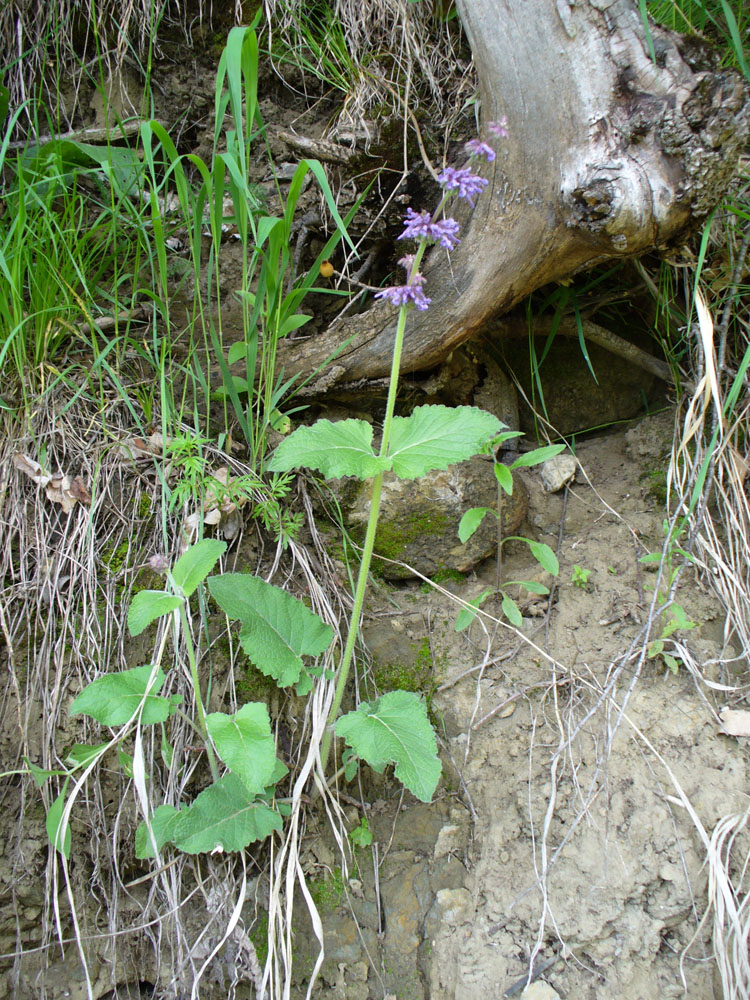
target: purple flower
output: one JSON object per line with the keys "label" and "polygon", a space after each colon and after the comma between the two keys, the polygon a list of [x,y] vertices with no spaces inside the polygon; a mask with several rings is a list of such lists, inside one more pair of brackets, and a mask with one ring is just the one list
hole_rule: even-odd
{"label": "purple flower", "polygon": [[488,128],[491,133],[498,138],[508,138],[507,123],[507,117],[503,116],[499,121],[495,122],[493,121],[488,123]]}
{"label": "purple flower", "polygon": [[426,210],[416,214],[411,208],[407,208],[404,232],[397,238],[402,239],[410,238],[426,240],[436,242],[449,251],[453,250],[459,242],[457,235],[460,226],[452,217],[433,222],[430,215]]}
{"label": "purple flower", "polygon": [[425,281],[424,277],[420,274],[415,274],[410,277],[409,284],[402,286],[392,286],[375,293],[375,298],[385,298],[399,308],[413,303],[419,311],[423,311],[427,309],[431,300],[425,297],[422,287]]}
{"label": "purple flower", "polygon": [[446,167],[438,177],[440,185],[447,190],[456,190],[459,197],[464,198],[473,207],[473,198],[481,193],[484,188],[488,183],[487,179],[482,178],[475,174],[468,168],[458,168]]}
{"label": "purple flower", "polygon": [[472,157],[483,157],[489,162],[496,160],[496,155],[495,151],[491,146],[477,138],[465,143],[464,147],[467,154]]}
{"label": "purple flower", "polygon": [[147,565],[157,574],[161,575],[165,575],[169,568],[169,563],[166,556],[160,553],[152,554],[147,561]]}

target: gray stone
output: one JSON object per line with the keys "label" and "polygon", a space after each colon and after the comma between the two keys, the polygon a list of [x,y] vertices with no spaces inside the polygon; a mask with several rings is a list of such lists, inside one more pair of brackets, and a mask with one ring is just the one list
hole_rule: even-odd
{"label": "gray stone", "polygon": [[576,459],[570,454],[562,453],[543,463],[540,468],[540,472],[545,491],[549,493],[557,492],[574,479],[577,467]]}

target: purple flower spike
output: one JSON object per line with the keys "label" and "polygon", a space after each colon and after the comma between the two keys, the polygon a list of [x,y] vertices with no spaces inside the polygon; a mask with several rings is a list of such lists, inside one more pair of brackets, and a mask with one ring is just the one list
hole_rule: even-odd
{"label": "purple flower spike", "polygon": [[464,147],[467,154],[472,157],[484,157],[489,163],[496,159],[496,154],[494,149],[486,143],[477,138],[466,143]]}
{"label": "purple flower spike", "polygon": [[458,169],[447,166],[437,178],[441,186],[447,190],[456,190],[459,197],[464,198],[473,207],[473,198],[481,193],[484,187],[488,184],[488,180],[480,177],[467,168]]}
{"label": "purple flower spike", "polygon": [[460,226],[454,219],[448,218],[433,222],[428,212],[415,213],[411,208],[407,208],[404,232],[397,238],[402,239],[412,238],[417,239],[423,239],[433,242],[438,242],[441,246],[450,251],[456,247],[459,241],[457,234]]}
{"label": "purple flower spike", "polygon": [[508,138],[507,123],[507,117],[503,116],[499,121],[495,122],[493,121],[488,123],[488,128],[491,133],[498,138]]}
{"label": "purple flower spike", "polygon": [[427,309],[431,300],[425,296],[422,287],[425,280],[423,276],[418,273],[410,277],[410,283],[406,285],[389,287],[375,293],[375,298],[386,298],[394,305],[399,308],[413,303],[419,311],[423,311]]}

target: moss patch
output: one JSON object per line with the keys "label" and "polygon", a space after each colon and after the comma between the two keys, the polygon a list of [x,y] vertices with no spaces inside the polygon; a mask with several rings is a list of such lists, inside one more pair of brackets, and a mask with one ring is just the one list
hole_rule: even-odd
{"label": "moss patch", "polygon": [[373,667],[373,675],[379,694],[394,690],[403,690],[423,694],[430,710],[431,701],[436,691],[441,670],[440,665],[436,665],[433,658],[428,637],[424,637],[419,641],[411,644],[414,655],[408,658],[408,662],[394,661],[386,662],[375,660]]}
{"label": "moss patch", "polygon": [[322,878],[314,880],[308,883],[309,890],[316,905],[322,914],[333,912],[341,903],[345,893],[344,877],[341,869],[337,867],[332,872],[328,873]]}
{"label": "moss patch", "polygon": [[[379,524],[376,535],[374,549],[375,554],[372,563],[372,571],[377,575],[381,575],[386,564],[376,557],[379,555],[391,560],[404,560],[407,548],[418,540],[427,537],[445,535],[450,529],[450,521],[446,515],[415,512],[409,516],[387,523]],[[364,529],[361,530],[361,537],[356,540],[361,543],[364,536]]]}

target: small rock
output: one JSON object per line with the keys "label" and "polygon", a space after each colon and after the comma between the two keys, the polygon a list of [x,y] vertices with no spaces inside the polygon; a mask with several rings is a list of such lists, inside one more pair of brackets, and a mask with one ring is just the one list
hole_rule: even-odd
{"label": "small rock", "polygon": [[574,479],[577,466],[576,460],[571,454],[562,453],[550,459],[542,464],[540,469],[542,481],[546,492],[551,493],[557,492]]}
{"label": "small rock", "polygon": [[437,893],[437,905],[440,915],[441,921],[446,924],[456,926],[470,921],[474,913],[474,905],[471,893],[464,888],[456,889],[440,889]]}
{"label": "small rock", "polygon": [[464,838],[464,832],[461,827],[454,824],[446,824],[439,832],[433,855],[436,859],[461,850],[463,846]]}
{"label": "small rock", "polygon": [[547,983],[542,981],[537,981],[526,988],[520,996],[520,1000],[560,1000],[559,994]]}

